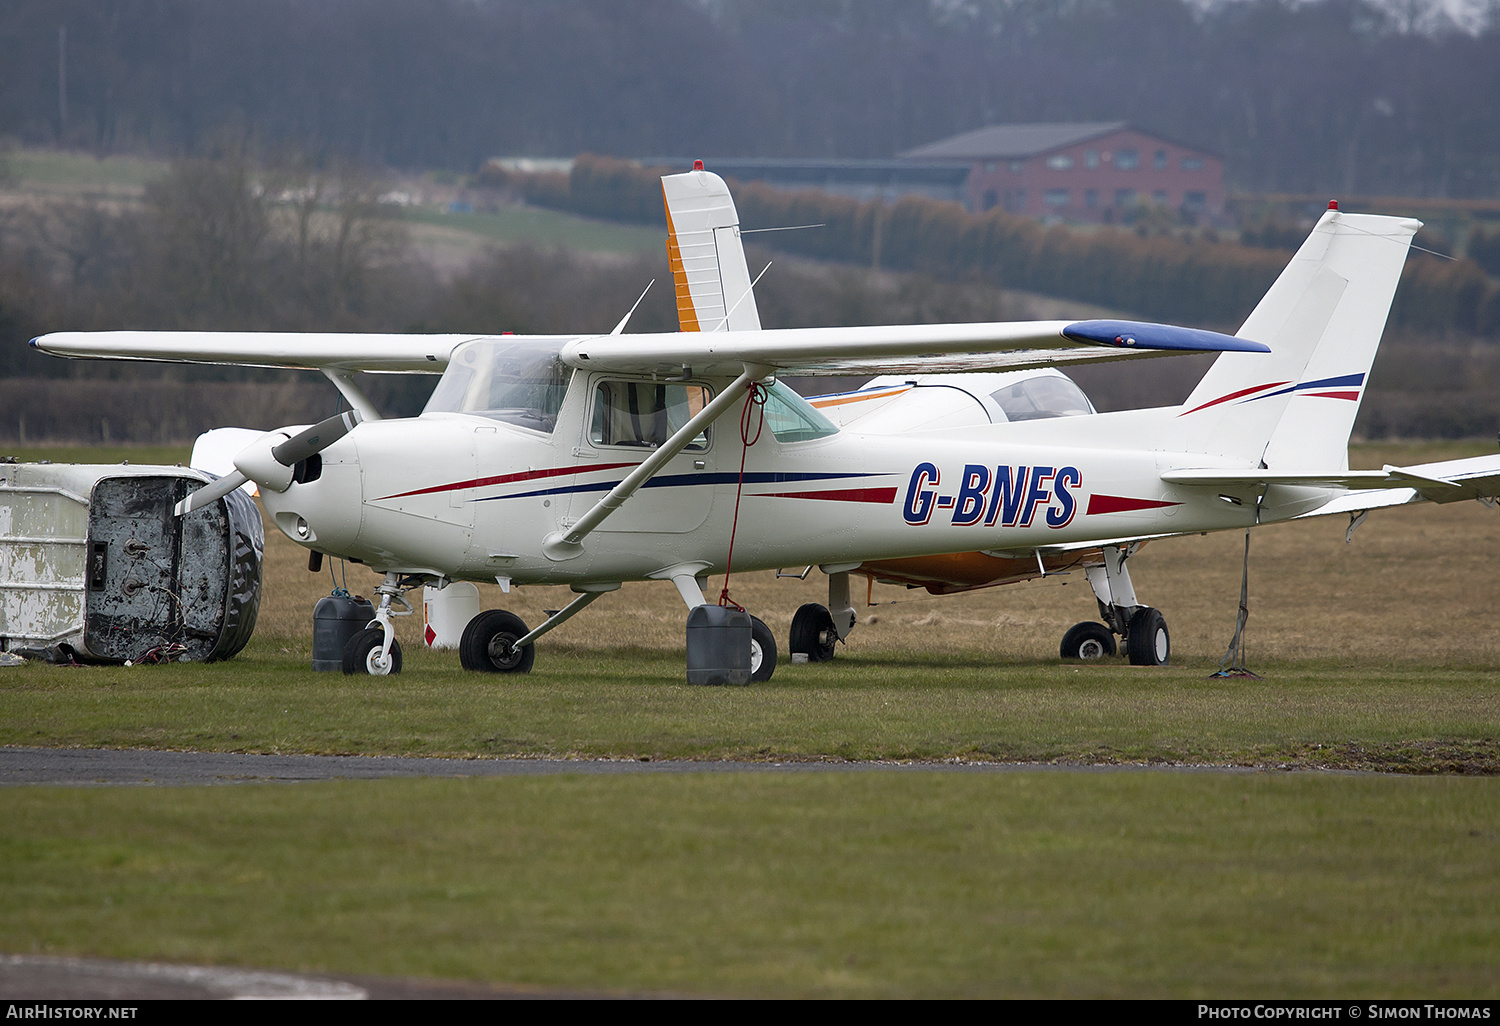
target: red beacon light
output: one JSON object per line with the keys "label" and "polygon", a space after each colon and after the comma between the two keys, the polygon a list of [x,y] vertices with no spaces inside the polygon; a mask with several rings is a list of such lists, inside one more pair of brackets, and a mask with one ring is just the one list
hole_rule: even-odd
{"label": "red beacon light", "polygon": [[696,159],[693,164],[693,170],[698,171],[704,170],[704,162],[700,159]]}
{"label": "red beacon light", "polygon": [[1335,199],[1329,201],[1328,210],[1335,211],[1339,210],[1339,206],[1338,201]]}

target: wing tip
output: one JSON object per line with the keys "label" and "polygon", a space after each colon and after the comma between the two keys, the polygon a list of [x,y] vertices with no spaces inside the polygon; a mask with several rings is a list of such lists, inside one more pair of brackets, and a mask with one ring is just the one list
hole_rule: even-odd
{"label": "wing tip", "polygon": [[1271,349],[1264,344],[1213,331],[1157,323],[1120,320],[1088,320],[1069,323],[1062,330],[1062,334],[1072,341],[1124,349],[1155,349],[1186,352],[1239,352],[1270,353]]}

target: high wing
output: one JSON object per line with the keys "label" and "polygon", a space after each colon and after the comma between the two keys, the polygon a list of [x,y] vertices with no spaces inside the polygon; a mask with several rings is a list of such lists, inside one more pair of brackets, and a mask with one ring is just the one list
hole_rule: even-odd
{"label": "high wing", "polygon": [[484,335],[445,334],[439,335],[190,331],[109,331],[101,332],[59,332],[32,339],[30,345],[43,352],[64,357],[198,363],[353,372],[442,373],[455,346]]}
{"label": "high wing", "polygon": [[564,346],[561,359],[574,367],[638,374],[682,374],[685,367],[695,374],[737,374],[744,366],[761,366],[785,375],[820,375],[898,373],[906,370],[1017,369],[1090,359],[1123,359],[1154,351],[1155,356],[1186,352],[1270,352],[1258,343],[1209,331],[1127,321],[1037,321],[953,324],[838,327],[680,333],[581,338]]}
{"label": "high wing", "polygon": [[[564,341],[561,357],[570,366],[621,373],[682,375],[684,366],[701,375],[737,375],[747,364],[782,374],[860,374],[950,370],[1017,369],[1066,363],[1192,352],[1270,352],[1265,345],[1209,331],[1130,321],[1037,321],[960,324],[875,326],[591,336],[548,337],[548,342]],[[293,333],[116,331],[54,333],[31,340],[32,347],[56,356],[242,365],[346,372],[442,372],[457,345],[483,335],[297,334]]]}

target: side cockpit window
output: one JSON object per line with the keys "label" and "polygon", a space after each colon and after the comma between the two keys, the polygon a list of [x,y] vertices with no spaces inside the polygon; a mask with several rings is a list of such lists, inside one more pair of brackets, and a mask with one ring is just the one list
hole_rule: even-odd
{"label": "side cockpit window", "polygon": [[765,423],[779,442],[798,442],[822,438],[837,433],[838,427],[782,381],[777,381],[769,386],[764,407]]}
{"label": "side cockpit window", "polygon": [[[589,440],[596,446],[614,446],[640,448],[656,448],[662,445],[704,407],[712,396],[706,387],[692,384],[658,382],[605,380],[598,383],[595,390]],[[686,445],[686,451],[703,451],[709,448],[709,436],[706,430]]]}

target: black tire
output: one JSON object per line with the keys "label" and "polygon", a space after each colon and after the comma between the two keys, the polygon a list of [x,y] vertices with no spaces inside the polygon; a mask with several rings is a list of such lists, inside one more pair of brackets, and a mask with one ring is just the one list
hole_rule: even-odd
{"label": "black tire", "polygon": [[789,634],[789,651],[794,654],[807,653],[809,662],[830,661],[834,656],[838,638],[834,622],[828,609],[821,604],[809,603],[801,606],[794,615]]}
{"label": "black tire", "polygon": [[1061,657],[1065,660],[1095,661],[1117,655],[1117,646],[1113,633],[1101,623],[1090,621],[1077,623],[1066,632],[1062,639],[1060,651]]}
{"label": "black tire", "polygon": [[393,640],[390,652],[390,666],[383,672],[374,664],[384,643],[384,629],[376,627],[367,629],[353,635],[345,645],[342,654],[342,670],[345,675],[365,674],[380,676],[399,674],[402,668],[402,654],[399,642]]}
{"label": "black tire", "polygon": [[763,621],[752,616],[751,674],[750,683],[758,683],[770,680],[775,670],[777,659],[777,651],[773,634]]}
{"label": "black tire", "polygon": [[461,637],[459,648],[461,665],[465,670],[504,673],[529,673],[534,662],[535,650],[531,643],[517,650],[511,643],[528,633],[529,629],[520,618],[504,610],[488,610],[478,614],[467,624]]}
{"label": "black tire", "polygon": [[1129,662],[1133,665],[1154,666],[1167,665],[1170,655],[1170,641],[1164,617],[1159,611],[1151,607],[1141,607],[1130,619],[1127,626],[1126,646]]}

